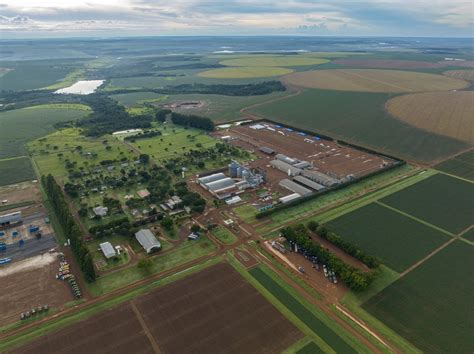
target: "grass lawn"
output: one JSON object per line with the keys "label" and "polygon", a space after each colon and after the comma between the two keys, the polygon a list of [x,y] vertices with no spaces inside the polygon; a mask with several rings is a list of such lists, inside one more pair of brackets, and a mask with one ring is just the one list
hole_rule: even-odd
{"label": "grass lawn", "polygon": [[205,255],[207,255],[215,251],[217,248],[210,240],[205,237],[201,237],[198,241],[188,242],[184,243],[169,253],[152,257],[153,265],[149,273],[145,273],[135,265],[106,275],[99,278],[93,283],[89,284],[89,289],[93,295],[98,296],[109,292],[142,279],[152,274],[162,272]]}
{"label": "grass lawn", "polygon": [[0,158],[12,157],[28,154],[25,145],[28,141],[36,139],[54,131],[54,124],[67,121],[73,121],[87,115],[89,112],[83,109],[57,108],[45,108],[37,109],[31,108],[26,108],[0,112]]}
{"label": "grass lawn", "polygon": [[474,346],[474,338],[471,333],[474,326],[474,317],[471,304],[474,293],[474,284],[471,271],[474,267],[474,247],[464,242],[456,241],[435,255],[420,266],[369,300],[362,306],[369,312],[427,353],[472,353]]}
{"label": "grass lawn", "polygon": [[254,206],[247,204],[245,204],[234,208],[234,210],[241,219],[247,223],[252,223],[256,221],[255,215],[259,212],[258,211]]}
{"label": "grass lawn", "polygon": [[14,158],[0,160],[0,186],[31,180],[36,178],[30,159],[27,157],[20,157]]}
{"label": "grass lawn", "polygon": [[378,204],[372,203],[329,222],[326,226],[345,239],[354,243],[367,253],[381,258],[384,264],[398,272],[403,271],[438,247],[449,240],[449,236],[435,229],[429,227]]}
{"label": "grass lawn", "polygon": [[446,157],[469,147],[467,143],[434,134],[415,128],[392,117],[385,111],[384,104],[394,94],[380,93],[348,92],[329,90],[307,89],[300,94],[287,99],[271,102],[251,109],[252,112],[264,117],[297,127],[312,130],[337,138],[347,140],[373,149],[385,151],[394,155],[426,162],[430,162],[442,157]]}
{"label": "grass lawn", "polygon": [[220,241],[225,244],[228,245],[235,243],[237,241],[237,237],[231,232],[226,228],[222,226],[218,226],[212,230],[212,234]]}
{"label": "grass lawn", "polygon": [[474,184],[466,181],[443,174],[438,174],[382,199],[381,202],[441,228],[457,234],[472,224],[474,219],[474,211],[473,207],[474,193]]}
{"label": "grass lawn", "polygon": [[454,158],[443,162],[435,166],[436,169],[447,173],[474,181],[474,150],[465,153],[457,156]]}

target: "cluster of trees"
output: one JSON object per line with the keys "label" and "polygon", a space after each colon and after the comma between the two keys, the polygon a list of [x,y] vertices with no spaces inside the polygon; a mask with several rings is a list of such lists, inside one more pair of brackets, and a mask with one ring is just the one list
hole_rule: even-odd
{"label": "cluster of trees", "polygon": [[159,122],[163,123],[165,122],[168,115],[172,113],[172,111],[168,109],[160,109],[155,115],[155,119]]}
{"label": "cluster of trees", "polygon": [[60,187],[56,182],[52,175],[42,176],[41,180],[49,200],[59,221],[62,226],[64,232],[70,240],[71,249],[77,260],[84,275],[85,280],[89,282],[95,281],[96,275],[91,256],[83,241],[82,234],[71,213],[65,200]]}
{"label": "cluster of trees", "polygon": [[381,265],[381,260],[378,258],[367,254],[363,251],[356,245],[349,241],[344,239],[338,235],[333,232],[329,231],[325,226],[320,225],[315,221],[311,221],[307,224],[307,228],[316,233],[321,237],[325,239],[333,244],[348,254],[361,261],[370,268],[376,268]]}
{"label": "cluster of trees", "polygon": [[124,216],[123,218],[117,219],[106,224],[99,225],[93,226],[89,229],[89,232],[96,237],[99,238],[116,234],[119,234],[125,236],[133,236],[135,231],[133,227],[128,218],[128,217]]}
{"label": "cluster of trees", "polygon": [[131,136],[128,136],[124,138],[124,140],[133,142],[136,140],[148,138],[150,138],[162,135],[161,131],[143,131],[145,132],[141,133]]}
{"label": "cluster of trees", "polygon": [[309,234],[307,229],[304,224],[299,224],[283,228],[281,231],[282,236],[289,242],[297,245],[299,252],[304,253],[305,255],[317,257],[319,262],[327,265],[334,271],[351,290],[356,291],[363,291],[371,284],[375,277],[374,272],[364,272],[352,266],[347,264],[319,244],[314,243]]}
{"label": "cluster of trees", "polygon": [[186,182],[182,181],[175,184],[175,192],[182,200],[184,205],[190,207],[193,212],[201,213],[204,211],[206,203],[204,199],[196,192],[191,192],[188,188]]}
{"label": "cluster of trees", "polygon": [[172,112],[171,115],[171,119],[174,124],[190,127],[197,128],[210,131],[214,131],[214,124],[212,120],[208,118],[195,115],[188,115]]}

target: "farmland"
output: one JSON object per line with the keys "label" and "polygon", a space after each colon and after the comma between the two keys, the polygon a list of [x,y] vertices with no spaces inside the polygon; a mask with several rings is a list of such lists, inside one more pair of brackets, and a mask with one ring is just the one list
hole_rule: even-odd
{"label": "farmland", "polygon": [[472,224],[473,218],[472,200],[474,200],[474,184],[469,182],[442,174],[438,174],[382,199],[381,202],[411,215],[424,221],[456,234],[467,228]]}
{"label": "farmland", "polygon": [[441,171],[474,181],[474,149],[467,152],[459,155],[458,155],[451,159],[445,161],[435,166],[435,168]]}
{"label": "farmland", "polygon": [[36,177],[32,167],[30,159],[27,157],[20,157],[16,158],[12,158],[0,160],[0,186],[31,180],[35,179]]}
{"label": "farmland", "polygon": [[232,232],[225,228],[221,226],[219,226],[212,231],[213,235],[221,242],[228,245],[231,244],[235,243],[237,240],[237,238]]}
{"label": "farmland", "polygon": [[469,143],[474,143],[474,131],[472,128],[472,117],[474,114],[474,91],[451,91],[449,92],[435,92],[419,93],[400,96],[390,99],[386,104],[387,111],[398,119],[420,129],[457,139],[465,141]]}
{"label": "farmland", "polygon": [[461,241],[456,241],[435,255],[413,271],[380,292],[363,305],[365,309],[426,352],[435,353],[471,353],[474,347],[471,332],[474,325],[472,311],[468,309],[474,295],[474,285],[471,270],[474,266],[473,247]]}
{"label": "farmland", "polygon": [[370,93],[317,90],[304,90],[301,94],[285,99],[254,107],[250,111],[255,114],[300,128],[310,130],[379,150],[398,156],[419,161],[429,162],[450,155],[468,148],[468,144],[451,138],[438,135],[418,129],[388,115],[384,110],[384,105],[390,95],[382,93]]}
{"label": "farmland", "polygon": [[439,63],[410,60],[384,59],[339,59],[332,62],[335,64],[342,65],[346,67],[365,68],[397,69],[426,69],[441,68],[445,66],[445,65]]}
{"label": "farmland", "polygon": [[298,72],[284,77],[284,81],[288,84],[308,88],[316,88],[330,90],[373,92],[398,93],[422,91],[440,91],[465,88],[469,85],[466,81],[447,77],[446,76],[423,73],[405,71],[389,70],[349,69],[337,69],[335,70],[322,70],[306,72]]}
{"label": "farmland", "polygon": [[329,62],[329,60],[312,57],[298,55],[296,56],[265,56],[249,57],[230,59],[221,61],[220,64],[223,65],[237,67],[283,67],[302,66],[306,66],[324,64]]}
{"label": "farmland", "polygon": [[380,257],[385,264],[398,272],[402,272],[416,262],[449,240],[449,236],[409,218],[375,203],[358,209],[326,224],[328,228],[347,240],[352,241],[369,254]]}
{"label": "farmland", "polygon": [[18,156],[26,154],[25,144],[30,141],[45,135],[53,131],[56,123],[76,120],[87,115],[88,111],[82,109],[55,108],[45,108],[37,109],[27,108],[0,112],[0,158]]}
{"label": "farmland", "polygon": [[251,78],[268,77],[279,76],[291,73],[293,70],[285,68],[277,67],[261,67],[255,66],[253,67],[234,67],[215,69],[202,72],[199,73],[198,76],[209,78],[228,79],[236,79]]}
{"label": "farmland", "polygon": [[451,70],[443,72],[444,75],[455,78],[460,79],[471,81],[474,81],[474,70]]}
{"label": "farmland", "polygon": [[127,107],[133,107],[141,104],[145,102],[153,102],[160,101],[166,98],[165,96],[151,92],[136,92],[132,93],[119,94],[111,95],[110,97],[117,101],[121,104]]}

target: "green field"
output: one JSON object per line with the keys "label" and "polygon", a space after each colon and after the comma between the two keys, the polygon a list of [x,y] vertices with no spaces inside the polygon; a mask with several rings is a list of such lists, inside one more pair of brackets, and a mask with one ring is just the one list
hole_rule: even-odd
{"label": "green field", "polygon": [[449,240],[449,236],[378,204],[372,203],[329,222],[326,226],[345,239],[353,242],[369,254],[381,258],[384,264],[398,272],[403,271]]}
{"label": "green field", "polygon": [[201,77],[229,79],[255,78],[266,77],[279,76],[291,73],[293,70],[285,68],[277,67],[270,67],[256,66],[250,67],[244,66],[246,67],[234,67],[214,69],[201,72],[197,75]]}
{"label": "green field", "polygon": [[228,66],[241,67],[283,67],[302,66],[306,66],[324,64],[330,61],[326,59],[322,59],[315,57],[311,57],[296,55],[292,56],[263,56],[249,57],[230,59],[221,61],[220,64]]}
{"label": "green field", "polygon": [[161,100],[166,98],[166,96],[159,94],[151,92],[145,92],[138,92],[119,94],[111,95],[110,97],[126,107],[131,107],[139,105],[145,102],[156,101]]}
{"label": "green field", "polygon": [[301,321],[323,340],[337,353],[356,353],[356,351],[343,340],[337,333],[318,318],[305,306],[300,302],[289,292],[274,280],[264,271],[259,267],[250,270],[249,273],[269,292]]}
{"label": "green field", "polygon": [[14,158],[0,160],[0,186],[31,180],[36,178],[30,159],[27,157],[20,157]]}
{"label": "green field", "polygon": [[441,228],[456,234],[473,224],[474,211],[473,207],[474,193],[474,183],[472,183],[440,173],[398,192],[384,198],[381,202]]}
{"label": "green field", "polygon": [[444,172],[474,181],[474,149],[467,152],[457,156],[456,157],[443,162],[435,166],[436,169]]}
{"label": "green field", "polygon": [[251,111],[263,117],[291,125],[299,128],[312,130],[362,145],[404,158],[408,158],[428,162],[451,155],[468,148],[467,144],[453,139],[429,133],[406,124],[388,115],[384,109],[385,102],[394,95],[382,93],[368,93],[307,89],[300,94],[287,99],[276,101],[253,108]]}
{"label": "green field", "polygon": [[295,353],[298,354],[314,354],[325,353],[316,343],[312,342],[310,342],[302,348]]}
{"label": "green field", "polygon": [[365,303],[363,307],[381,321],[385,323],[418,347],[428,353],[472,353],[474,349],[474,338],[471,333],[474,326],[474,315],[472,305],[472,300],[474,296],[474,283],[472,279],[472,269],[474,269],[474,256],[473,247],[464,242],[456,241],[435,255],[420,266],[388,287]]}
{"label": "green field", "polygon": [[237,241],[237,237],[231,232],[226,228],[222,226],[218,226],[220,227],[217,227],[212,230],[212,234],[220,241],[225,244],[228,245],[235,243]]}
{"label": "green field", "polygon": [[27,108],[8,111],[0,112],[0,158],[19,156],[27,153],[25,146],[27,142],[43,136],[53,131],[56,123],[75,120],[83,117],[87,115],[88,111],[81,109],[57,108],[43,108],[37,109]]}
{"label": "green field", "polygon": [[462,233],[462,238],[463,238],[469,241],[474,242],[474,227],[472,228],[463,234]]}

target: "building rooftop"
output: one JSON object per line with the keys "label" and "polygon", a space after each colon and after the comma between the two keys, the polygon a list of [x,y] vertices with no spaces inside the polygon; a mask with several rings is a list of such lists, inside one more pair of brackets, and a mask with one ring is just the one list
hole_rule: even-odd
{"label": "building rooftop", "polygon": [[113,257],[116,256],[116,251],[110,242],[104,242],[99,245],[100,248],[105,257],[108,259]]}
{"label": "building rooftop", "polygon": [[156,238],[154,234],[148,229],[143,229],[138,231],[135,235],[136,239],[145,250],[147,253],[151,253],[160,249],[161,249],[161,244]]}
{"label": "building rooftop", "polygon": [[100,216],[102,217],[107,215],[108,211],[108,207],[98,206],[94,208],[93,207],[93,211],[95,215]]}

